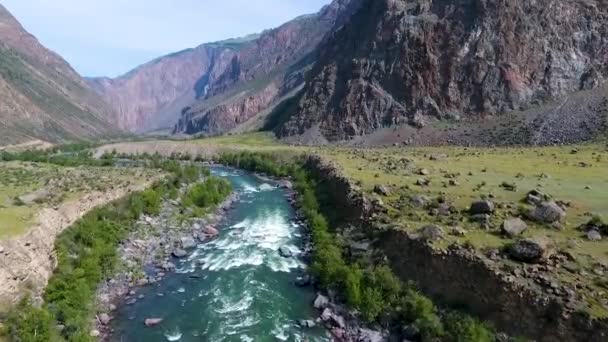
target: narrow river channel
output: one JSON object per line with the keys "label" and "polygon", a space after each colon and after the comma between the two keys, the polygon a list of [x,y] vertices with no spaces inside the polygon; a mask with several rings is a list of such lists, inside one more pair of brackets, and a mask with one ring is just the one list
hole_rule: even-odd
{"label": "narrow river channel", "polygon": [[[295,287],[294,282],[305,265],[297,258],[282,258],[277,251],[280,247],[287,246],[297,254],[302,240],[302,229],[295,220],[295,213],[290,205],[285,191],[246,172],[225,168],[213,167],[212,171],[214,175],[226,178],[241,195],[226,217],[218,226],[221,235],[215,240],[198,246],[187,259],[175,260],[177,272],[166,277],[161,283],[139,290],[144,297],[133,305],[120,307],[115,321],[113,340],[124,341],[326,341],[325,332],[319,328],[311,329],[298,327],[298,319],[314,319],[315,311],[311,304],[314,298],[313,290]],[[164,319],[160,325],[153,327],[145,327],[143,320],[150,317],[159,317]]]}

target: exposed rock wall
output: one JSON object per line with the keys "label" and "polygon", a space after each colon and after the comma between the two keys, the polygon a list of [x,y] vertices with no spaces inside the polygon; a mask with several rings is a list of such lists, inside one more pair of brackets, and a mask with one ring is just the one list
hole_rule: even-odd
{"label": "exposed rock wall", "polygon": [[606,2],[593,0],[454,0],[366,0],[361,8],[343,28],[335,33],[320,46],[318,61],[310,74],[298,108],[289,122],[277,131],[282,135],[298,135],[318,125],[327,139],[344,139],[373,132],[382,127],[405,124],[421,127],[433,120],[475,118],[529,108],[574,92],[595,88],[601,85],[608,75],[608,7]]}
{"label": "exposed rock wall", "polygon": [[492,323],[500,330],[515,336],[524,336],[541,341],[605,341],[608,337],[608,320],[595,320],[583,313],[570,311],[557,298],[538,291],[533,287],[513,281],[513,277],[497,268],[495,264],[486,257],[471,250],[461,247],[455,247],[444,250],[436,250],[421,240],[409,235],[404,231],[392,228],[384,229],[373,228],[371,223],[374,214],[381,210],[378,204],[366,199],[356,185],[343,175],[330,163],[318,157],[312,156],[305,165],[327,192],[337,212],[342,214],[337,218],[345,224],[358,226],[358,232],[366,234],[369,238],[374,240],[374,249],[387,257],[393,270],[402,280],[415,282],[424,293],[443,303],[467,307],[471,312]]}
{"label": "exposed rock wall", "polygon": [[88,194],[78,199],[64,203],[56,209],[50,208],[41,209],[37,217],[38,224],[32,228],[24,235],[6,240],[0,241],[0,302],[1,306],[15,304],[24,294],[29,292],[35,300],[40,300],[44,289],[56,266],[56,257],[54,249],[55,240],[58,235],[95,207],[106,204],[122,197],[131,192],[143,190],[155,180],[151,180],[142,184],[129,186],[108,192],[96,192]]}

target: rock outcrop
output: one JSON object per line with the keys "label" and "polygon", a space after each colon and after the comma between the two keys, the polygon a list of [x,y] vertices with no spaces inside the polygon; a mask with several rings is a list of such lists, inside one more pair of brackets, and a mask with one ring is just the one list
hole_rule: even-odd
{"label": "rock outcrop", "polygon": [[119,134],[118,127],[110,123],[111,113],[100,97],[89,88],[83,78],[64,60],[57,54],[44,47],[33,35],[29,34],[11,14],[0,4],[0,145],[19,143],[37,139],[54,142],[69,140],[106,137]]}
{"label": "rock outcrop", "polygon": [[[318,61],[311,71],[296,109],[289,120],[276,131],[282,136],[301,135],[314,129],[330,140],[346,139],[370,133],[383,127],[409,124],[419,129],[436,120],[475,122],[482,118],[510,112],[520,112],[556,101],[544,111],[523,113],[535,116],[522,127],[528,141],[540,143],[567,142],[587,139],[606,122],[605,91],[591,101],[570,100],[566,95],[600,87],[608,75],[608,45],[605,40],[608,33],[608,6],[603,1],[517,0],[415,0],[366,0],[352,19],[320,46]],[[561,111],[562,106],[570,107],[569,102],[582,104],[576,111]]]}

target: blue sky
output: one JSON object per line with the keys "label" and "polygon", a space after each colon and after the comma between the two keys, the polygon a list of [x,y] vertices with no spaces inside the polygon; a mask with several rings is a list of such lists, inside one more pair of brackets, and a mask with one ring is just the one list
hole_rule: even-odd
{"label": "blue sky", "polygon": [[38,38],[42,44],[62,55],[77,71],[86,76],[116,76],[159,56],[208,42],[254,33],[277,26],[301,14],[314,13],[331,0],[104,0],[3,0],[2,4],[16,17],[27,30]]}

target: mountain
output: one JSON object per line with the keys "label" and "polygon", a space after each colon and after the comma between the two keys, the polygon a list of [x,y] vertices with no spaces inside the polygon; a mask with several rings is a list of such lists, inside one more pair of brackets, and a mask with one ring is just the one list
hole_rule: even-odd
{"label": "mountain", "polygon": [[54,142],[81,139],[109,137],[122,133],[114,126],[108,122],[111,112],[100,97],[91,90],[87,84],[69,64],[58,55],[41,45],[36,38],[27,32],[5,7],[0,4],[0,129],[0,145],[25,142],[29,140],[38,139]]}
{"label": "mountain", "polygon": [[[420,138],[464,141],[480,139],[487,143],[502,143],[506,137],[515,143],[550,143],[586,140],[606,129],[608,88],[604,85],[608,72],[608,4],[602,1],[588,0],[365,0],[358,12],[340,29],[332,33],[320,46],[317,61],[307,77],[306,85],[295,103],[291,104],[291,114],[275,131],[281,136],[318,137],[331,140],[346,140],[383,131],[388,137],[387,127],[411,127],[392,135],[392,142],[399,142],[409,135]],[[447,130],[441,122],[453,123]]]}
{"label": "mountain", "polygon": [[224,133],[255,119],[261,119],[258,114],[267,112],[281,100],[294,94],[303,83],[303,73],[311,65],[312,59],[308,58],[329,31],[346,20],[355,10],[360,0],[336,0],[318,13],[297,18],[275,29],[265,31],[258,35],[201,45],[195,48],[165,56],[141,66],[117,79],[93,78],[87,81],[109,103],[118,114],[118,122],[121,127],[134,131],[148,131],[175,126],[174,132],[192,134],[201,132],[209,134]]}

